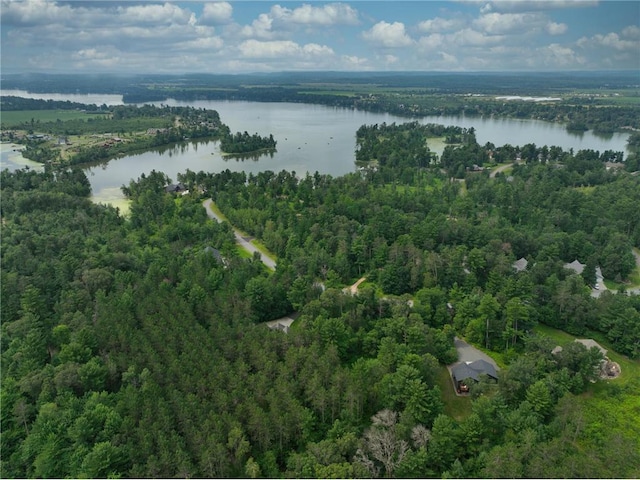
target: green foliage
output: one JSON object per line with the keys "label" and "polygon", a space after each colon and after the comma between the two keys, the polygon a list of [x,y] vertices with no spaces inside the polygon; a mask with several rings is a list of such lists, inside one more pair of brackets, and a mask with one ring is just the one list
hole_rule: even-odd
{"label": "green foliage", "polygon": [[[603,395],[633,412],[638,385],[630,382],[617,389],[591,384],[602,356],[573,342],[562,342],[562,354],[530,333],[541,322],[578,334],[593,331],[610,341],[612,350],[638,357],[639,297],[606,293],[593,299],[583,276],[574,275],[562,265],[577,259],[623,277],[632,245],[638,245],[640,220],[634,210],[640,188],[636,177],[602,171],[600,155],[566,152],[554,148],[477,146],[472,132],[457,132],[463,144],[448,151],[450,166],[457,169],[474,155],[525,155],[530,163],[514,166],[512,178],[467,175],[464,192],[443,174],[389,154],[386,167],[334,178],[317,174],[298,179],[294,173],[188,172],[178,179],[194,190],[208,192],[233,225],[258,238],[279,257],[277,270],[267,275],[260,263],[239,257],[230,226],[209,221],[196,195],[178,198],[164,191],[171,179],[155,171],[122,188],[132,202],[130,217],[122,218],[114,209],[89,203],[86,177],[79,171],[1,173],[2,255],[2,476],[96,477],[264,477],[473,476],[572,476],[591,471],[604,475],[635,475],[635,426],[616,410],[605,420]],[[457,334],[504,355],[505,363],[497,385],[479,384],[468,398],[456,398],[445,366],[457,360],[452,338]],[[382,159],[387,145],[405,136],[416,149],[427,134],[414,126],[390,128],[370,139],[369,156]],[[293,312],[299,315],[287,334],[267,329],[261,323]],[[512,263],[523,256],[530,261],[527,270],[516,272]],[[615,453],[601,448],[607,441],[619,447]],[[357,291],[343,290],[365,276]],[[394,414],[369,421],[385,408]],[[544,164],[563,161],[566,169]],[[591,185],[588,194],[573,187]],[[122,109],[123,120],[136,112]],[[208,252],[216,248],[225,262]]]}
{"label": "green foliage", "polygon": [[257,134],[249,135],[246,131],[243,133],[237,132],[234,134],[227,133],[223,135],[220,141],[220,147],[223,152],[227,154],[238,154],[243,155],[255,153],[266,150],[271,151],[275,150],[277,143],[271,134],[267,137],[262,137]]}

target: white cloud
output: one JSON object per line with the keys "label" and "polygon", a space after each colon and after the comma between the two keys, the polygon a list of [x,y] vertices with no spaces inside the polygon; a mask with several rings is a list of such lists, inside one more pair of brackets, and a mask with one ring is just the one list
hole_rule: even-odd
{"label": "white cloud", "polygon": [[554,43],[540,49],[540,54],[537,59],[538,60],[537,65],[541,63],[545,66],[551,68],[572,68],[572,67],[576,68],[582,66],[586,63],[586,59],[582,56],[576,53],[572,48]]}
{"label": "white cloud", "polygon": [[246,37],[252,37],[265,39],[269,39],[274,38],[275,34],[271,29],[272,27],[273,20],[268,14],[264,14],[264,13],[259,15],[257,19],[253,21],[251,25],[247,25],[242,28],[241,34]]}
{"label": "white cloud", "polygon": [[92,48],[88,49],[82,49],[75,52],[71,55],[71,58],[74,62],[76,67],[87,68],[93,68],[97,67],[102,68],[112,68],[120,63],[120,58],[117,53],[119,53],[110,48],[103,49]]}
{"label": "white cloud", "polygon": [[176,5],[169,3],[162,4],[164,5],[154,4],[137,5],[124,7],[117,7],[116,14],[119,21],[124,24],[133,25],[147,24],[156,27],[160,25],[175,25],[173,24],[183,25],[192,24],[196,21],[194,15],[188,10],[183,9]]}
{"label": "white cloud", "polygon": [[368,70],[372,69],[371,65],[368,59],[356,56],[348,55],[341,55],[341,63],[344,68],[348,70]]}
{"label": "white cloud", "polygon": [[436,17],[435,18],[423,21],[418,24],[418,30],[425,33],[440,33],[457,29],[462,27],[464,23],[459,20],[455,19],[447,19]]}
{"label": "white cloud", "polygon": [[26,26],[31,25],[47,24],[51,22],[56,22],[68,15],[72,15],[74,10],[68,5],[60,6],[46,0],[35,0],[23,2],[17,2],[6,0],[2,0],[1,6],[2,10],[0,17],[2,24],[10,24]]}
{"label": "white cloud", "polygon": [[340,3],[331,3],[319,7],[307,4],[291,9],[277,4],[272,6],[268,13],[262,13],[249,25],[243,26],[240,31],[241,35],[245,37],[267,39],[284,38],[287,33],[300,27],[315,28],[325,28],[338,25],[355,25],[359,23],[357,11],[348,5]]}
{"label": "white cloud", "polygon": [[523,14],[517,13],[488,13],[480,17],[473,22],[474,26],[487,33],[492,34],[497,34],[520,33],[530,30],[537,25],[544,21],[543,17],[539,14],[533,14],[527,13]]}
{"label": "white cloud", "polygon": [[406,33],[404,24],[400,22],[395,22],[391,24],[384,21],[380,21],[369,30],[362,33],[362,37],[369,42],[378,46],[392,48],[405,47],[413,44],[413,40]]}
{"label": "white cloud", "polygon": [[593,51],[597,49],[603,49],[610,52],[619,52],[629,54],[630,59],[634,59],[637,66],[640,61],[640,55],[637,54],[640,52],[640,28],[635,26],[631,26],[623,29],[621,34],[610,32],[606,34],[596,34],[590,38],[586,37],[580,38],[576,43],[577,46],[582,48],[586,51]]}
{"label": "white cloud", "polygon": [[271,10],[272,15],[280,21],[289,23],[308,25],[328,26],[341,24],[348,25],[354,25],[358,24],[358,12],[349,5],[341,3],[331,3],[319,7],[308,4],[304,4],[300,7],[293,9],[286,8],[276,4]]}
{"label": "white cloud", "polygon": [[232,20],[233,8],[229,2],[215,2],[213,3],[208,3],[204,4],[202,14],[199,20],[204,24],[223,24],[228,23]]}
{"label": "white cloud", "polygon": [[599,0],[501,0],[497,1],[492,1],[487,3],[483,2],[481,9],[481,13],[494,11],[499,12],[519,12],[544,11],[561,9],[594,7],[599,4]]}
{"label": "white cloud", "polygon": [[602,46],[612,48],[616,50],[623,51],[628,51],[635,50],[636,52],[640,52],[640,42],[632,40],[623,39],[616,33],[609,33],[605,35],[598,34],[593,37],[593,41],[598,44]]}
{"label": "white cloud", "polygon": [[312,43],[306,44],[302,46],[295,42],[288,40],[266,41],[259,41],[252,38],[241,43],[238,47],[241,55],[246,58],[273,58],[271,59],[286,57],[315,57],[334,56],[334,51],[329,47]]}
{"label": "white cloud", "polygon": [[469,28],[465,28],[457,32],[445,36],[447,43],[451,43],[459,46],[482,47],[490,45],[494,45],[503,41],[504,41],[505,37],[501,35],[488,35]]}
{"label": "white cloud", "polygon": [[[4,71],[48,71],[75,70],[132,72],[149,71],[271,71],[297,69],[328,70],[423,69],[454,70],[640,68],[640,26],[630,14],[627,22],[621,24],[613,17],[599,17],[599,9],[592,8],[561,19],[550,17],[553,9],[593,6],[595,2],[567,1],[460,1],[477,5],[476,19],[455,2],[450,2],[436,15],[425,17],[423,8],[414,8],[410,24],[386,15],[388,9],[376,10],[374,2],[352,3],[358,10],[346,3],[322,3],[310,0],[305,3],[254,3],[250,10],[263,7],[244,24],[236,23],[245,13],[245,3],[220,0],[195,2],[133,0],[111,1],[1,0],[2,67]],[[578,40],[583,13],[589,15],[585,23],[596,29]],[[371,18],[377,18],[364,28],[352,28]],[[397,8],[410,8],[416,1]],[[603,11],[610,12],[612,8],[609,3]]]}
{"label": "white cloud", "polygon": [[445,36],[439,33],[434,33],[434,34],[422,37],[419,39],[418,43],[421,50],[432,50],[440,48],[444,45],[445,41]]}
{"label": "white cloud", "polygon": [[564,34],[568,30],[568,26],[565,23],[548,22],[546,26],[546,31],[551,35],[560,35]]}
{"label": "white cloud", "polygon": [[483,14],[490,13],[493,9],[491,3],[486,3],[480,8],[480,12]]}
{"label": "white cloud", "polygon": [[640,39],[640,27],[635,25],[630,25],[632,26],[625,27],[622,31],[621,36],[626,38],[633,39]]}
{"label": "white cloud", "polygon": [[438,52],[439,55],[441,59],[442,65],[452,69],[454,70],[458,68],[459,62],[457,58],[453,55],[445,52]]}
{"label": "white cloud", "polygon": [[217,51],[221,49],[224,45],[224,41],[219,37],[214,36],[210,37],[204,37],[179,43],[174,46],[178,49],[185,51],[194,51],[200,50],[213,51]]}

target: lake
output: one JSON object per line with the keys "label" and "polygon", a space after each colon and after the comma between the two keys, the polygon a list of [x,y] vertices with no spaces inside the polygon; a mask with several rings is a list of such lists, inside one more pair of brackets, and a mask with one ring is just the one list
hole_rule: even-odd
{"label": "lake", "polygon": [[[389,114],[369,112],[309,104],[268,102],[224,101],[198,101],[184,102],[166,100],[155,105],[186,106],[218,110],[222,120],[231,130],[266,135],[273,134],[277,141],[277,153],[263,156],[256,160],[239,160],[222,156],[217,141],[187,143],[112,160],[108,164],[86,168],[96,201],[118,203],[123,199],[119,187],[154,169],[165,173],[175,180],[177,173],[189,170],[196,171],[219,172],[226,169],[256,173],[264,170],[282,171],[294,171],[299,175],[317,172],[337,176],[355,171],[355,132],[363,124],[406,122],[410,119]],[[475,128],[479,144],[491,142],[498,146],[508,143],[515,146],[530,143],[538,145],[559,146],[566,150],[572,148],[576,151],[582,149],[625,151],[628,134],[616,133],[607,137],[596,136],[590,131],[578,134],[568,132],[564,126],[543,121],[455,116],[430,116],[419,119],[420,123],[435,123]],[[109,105],[122,104],[122,97],[117,95],[88,95],[28,94],[30,98],[48,98]],[[429,144],[431,150],[440,154],[444,146],[440,140]],[[3,95],[25,96],[12,91],[2,91]]]}

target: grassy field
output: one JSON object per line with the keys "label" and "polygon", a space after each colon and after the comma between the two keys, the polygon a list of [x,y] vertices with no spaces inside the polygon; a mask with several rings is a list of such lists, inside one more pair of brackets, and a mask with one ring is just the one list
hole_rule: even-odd
{"label": "grassy field", "polygon": [[27,110],[23,111],[2,111],[1,122],[3,127],[7,128],[25,123],[29,123],[33,119],[35,123],[39,121],[43,123],[60,120],[63,121],[79,119],[85,119],[101,117],[106,117],[102,114],[91,114],[73,110]]}
{"label": "grassy field", "polygon": [[456,395],[449,372],[446,366],[442,365],[439,370],[437,379],[437,383],[442,393],[442,398],[445,405],[444,409],[444,413],[459,421],[465,419],[471,412],[472,401],[470,397],[466,396],[466,397]]}
{"label": "grassy field", "polygon": [[[605,385],[612,383],[617,383],[623,385],[640,378],[640,360],[633,360],[612,350],[610,345],[602,333],[598,332],[589,332],[588,337],[594,339],[608,351],[607,355],[612,361],[616,362],[620,365],[622,373],[618,379],[601,382],[594,384],[595,391],[603,390],[607,388]],[[564,344],[574,341],[576,337],[565,332],[548,326],[539,324],[534,328],[534,332],[547,336],[554,340],[558,344]]]}
{"label": "grassy field", "polygon": [[[633,448],[640,452],[640,361],[630,359],[610,349],[610,346],[602,334],[596,332],[592,332],[587,335],[595,340],[608,350],[607,356],[620,365],[621,374],[618,378],[610,380],[601,380],[589,385],[586,391],[572,399],[582,422],[582,431],[576,444],[578,448],[590,449],[606,447],[610,441],[616,443],[619,438],[627,438],[626,448]],[[574,341],[573,336],[559,330],[539,324],[534,330],[553,339],[559,344]],[[619,461],[626,461],[626,456],[622,453]],[[640,471],[636,465],[633,470]],[[631,478],[638,478],[636,474]]]}
{"label": "grassy field", "polygon": [[309,90],[311,91],[301,91],[297,92],[300,94],[317,95],[328,95],[339,96],[354,97],[358,95],[359,94],[349,91],[313,91]]}

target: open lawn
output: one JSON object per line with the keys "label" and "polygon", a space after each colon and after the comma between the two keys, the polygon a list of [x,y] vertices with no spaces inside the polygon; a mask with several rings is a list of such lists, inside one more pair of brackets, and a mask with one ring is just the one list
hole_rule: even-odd
{"label": "open lawn", "polygon": [[[589,385],[586,391],[574,399],[580,409],[583,432],[579,444],[582,448],[601,448],[605,446],[607,439],[615,441],[616,438],[625,437],[632,441],[636,451],[640,451],[640,360],[633,360],[612,350],[602,334],[595,332],[587,334],[608,350],[607,356],[613,361],[620,365],[621,374],[618,378],[610,380],[601,380]],[[559,330],[543,325],[537,325],[533,331],[547,336],[559,343],[575,340],[573,336]],[[626,461],[626,457],[622,451],[618,460]]]}
{"label": "open lawn", "polygon": [[442,393],[442,398],[445,405],[444,409],[444,413],[459,421],[467,417],[471,413],[472,399],[468,396],[459,396],[454,392],[451,376],[446,366],[441,365],[438,372],[437,383]]}
{"label": "open lawn", "polygon": [[[619,378],[612,380],[607,380],[594,384],[594,391],[606,390],[606,384],[617,384],[624,385],[640,378],[640,360],[633,360],[612,350],[610,345],[604,335],[598,332],[590,332],[584,337],[592,338],[608,350],[607,356],[613,361],[618,363],[621,368],[621,374]],[[544,325],[539,324],[534,328],[534,332],[540,334],[547,336],[554,340],[559,345],[574,341],[576,337],[563,331]]]}

